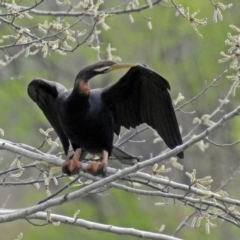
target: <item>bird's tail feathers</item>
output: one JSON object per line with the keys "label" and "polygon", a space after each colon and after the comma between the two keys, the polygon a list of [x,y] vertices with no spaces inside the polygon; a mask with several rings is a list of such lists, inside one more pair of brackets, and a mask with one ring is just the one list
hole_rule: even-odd
{"label": "bird's tail feathers", "polygon": [[120,148],[116,146],[114,146],[112,152],[112,154],[111,155],[122,163],[128,165],[133,165],[140,161],[141,157],[134,156],[128,153]]}

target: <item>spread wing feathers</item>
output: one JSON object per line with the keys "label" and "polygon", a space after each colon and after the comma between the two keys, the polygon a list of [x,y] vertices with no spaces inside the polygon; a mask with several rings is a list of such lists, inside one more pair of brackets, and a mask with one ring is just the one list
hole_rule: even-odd
{"label": "spread wing feathers", "polygon": [[56,99],[58,95],[59,92],[64,91],[66,90],[64,86],[58,83],[46,80],[40,79],[33,79],[28,86],[28,93],[31,99],[37,104],[44,114],[56,132],[60,139],[65,153],[67,155],[69,147],[69,141],[64,132],[60,124],[59,120],[57,116],[56,105]]}
{"label": "spread wing feathers", "polygon": [[[113,112],[115,124],[128,128],[131,127],[135,127],[142,123],[146,123],[157,131],[168,147],[172,149],[182,144],[182,140],[172,102],[168,89],[170,90],[170,85],[165,79],[153,71],[143,66],[138,65],[138,66],[133,67],[117,82],[104,88],[102,92],[102,100],[109,105]],[[178,156],[183,159],[183,153],[179,153]]]}

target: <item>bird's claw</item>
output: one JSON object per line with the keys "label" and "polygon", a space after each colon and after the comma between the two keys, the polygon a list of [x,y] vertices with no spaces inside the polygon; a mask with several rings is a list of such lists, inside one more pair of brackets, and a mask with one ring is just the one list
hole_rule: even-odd
{"label": "bird's claw", "polygon": [[104,177],[106,176],[107,164],[103,162],[98,162],[94,161],[90,163],[89,164],[87,167],[87,171],[94,176],[100,175]]}
{"label": "bird's claw", "polygon": [[62,166],[62,172],[68,175],[69,176],[76,174],[78,174],[81,168],[81,162],[78,160],[72,159],[68,159],[70,160],[65,161]]}

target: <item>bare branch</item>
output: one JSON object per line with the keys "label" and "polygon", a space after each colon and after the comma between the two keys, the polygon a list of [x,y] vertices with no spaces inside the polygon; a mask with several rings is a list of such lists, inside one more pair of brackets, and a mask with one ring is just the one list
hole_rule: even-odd
{"label": "bare branch", "polygon": [[23,50],[21,50],[13,56],[10,57],[6,63],[5,61],[3,65],[0,65],[0,70],[5,67],[11,63],[23,54],[25,51],[26,50],[24,46],[22,49]]}
{"label": "bare branch", "polygon": [[227,73],[227,70],[224,70],[217,78],[213,79],[213,80],[208,86],[205,81],[205,86],[203,90],[191,99],[180,106],[176,108],[175,107],[175,111],[177,111],[181,109],[187,105],[191,103],[197,99],[205,93],[209,88],[217,86],[215,85],[218,84],[218,79],[219,81],[221,77],[226,73]]}
{"label": "bare branch", "polygon": [[172,236],[176,236],[182,229],[186,224],[189,219],[190,219],[195,215],[196,211],[194,211],[186,217],[178,226],[172,235]]}
{"label": "bare branch", "polygon": [[223,144],[220,144],[213,141],[208,138],[205,138],[206,141],[214,145],[214,146],[221,147],[229,147],[234,146],[240,143],[240,140],[237,141],[232,143],[226,144],[227,143]]}
{"label": "bare branch", "polygon": [[[111,225],[102,224],[81,219],[77,219],[70,217],[55,214],[51,214],[51,220],[55,222],[61,222],[61,223],[75,226],[79,226],[88,229],[96,230],[113,233],[122,235],[133,236],[140,238],[152,239],[173,240],[181,240],[181,239],[169,236],[164,234],[148,232],[146,231],[139,230],[132,228],[124,228]],[[38,213],[30,215],[27,219],[36,219],[45,220],[46,222],[47,213],[43,212],[38,212]],[[14,213],[17,210],[0,210],[0,218],[5,215]]]}

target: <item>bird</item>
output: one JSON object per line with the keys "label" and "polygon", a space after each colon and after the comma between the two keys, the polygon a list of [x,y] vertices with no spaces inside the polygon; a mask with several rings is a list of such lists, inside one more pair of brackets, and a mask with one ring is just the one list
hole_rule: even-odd
{"label": "bird", "polygon": [[[178,123],[172,103],[170,92],[170,85],[168,81],[160,75],[143,64],[125,63],[119,63],[109,60],[103,60],[83,68],[77,73],[72,89],[67,90],[63,85],[57,82],[38,78],[33,79],[28,86],[28,94],[33,101],[38,105],[56,132],[59,137],[66,155],[68,154],[70,143],[75,153],[67,160],[62,164],[62,171],[68,175],[78,174],[81,168],[83,156],[87,153],[96,154],[102,153],[102,160],[90,162],[86,170],[93,175],[101,175],[105,176],[109,157],[115,148],[113,144],[114,133],[119,136],[121,127],[130,128],[135,128],[144,122],[156,131],[171,150],[183,143]],[[126,68],[129,70],[118,80],[105,87],[96,89],[90,89],[89,80],[98,75],[107,73],[122,68]],[[180,158],[184,158],[184,153],[181,152],[176,155]]]}

